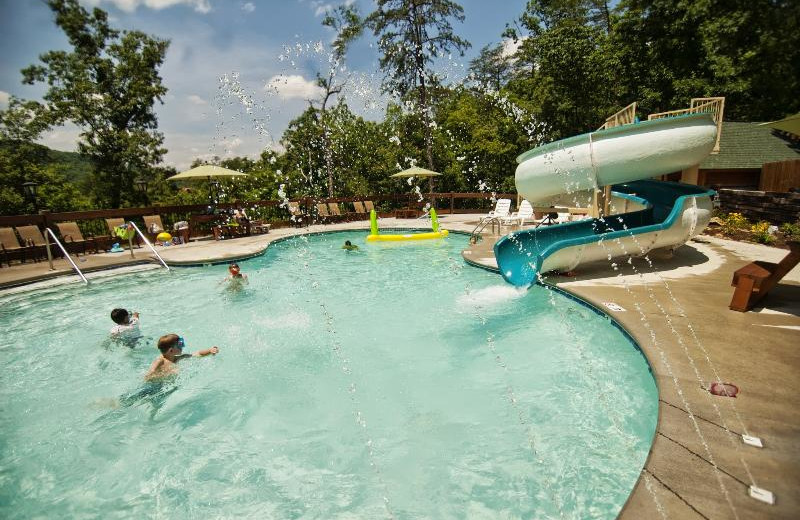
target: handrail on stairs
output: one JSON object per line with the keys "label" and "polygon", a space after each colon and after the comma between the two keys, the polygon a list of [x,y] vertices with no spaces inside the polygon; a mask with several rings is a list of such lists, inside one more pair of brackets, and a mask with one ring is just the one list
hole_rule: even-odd
{"label": "handrail on stairs", "polygon": [[69,254],[53,232],[49,227],[45,227],[45,242],[50,270],[54,270],[50,245],[49,237],[51,237],[62,252],[64,256],[69,262],[75,271],[85,284],[89,284],[88,280],[81,271],[72,259]]}
{"label": "handrail on stairs", "polygon": [[147,238],[141,231],[138,227],[134,222],[129,222],[146,244],[153,252],[158,259],[167,270],[170,271],[169,267],[155,249]]}

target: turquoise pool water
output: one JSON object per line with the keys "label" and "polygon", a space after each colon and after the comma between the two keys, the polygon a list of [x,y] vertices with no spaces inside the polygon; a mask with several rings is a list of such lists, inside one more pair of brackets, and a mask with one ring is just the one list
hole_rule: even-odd
{"label": "turquoise pool water", "polygon": [[[264,256],[239,263],[251,282],[241,293],[230,293],[219,281],[227,274],[225,265],[130,274],[92,283],[0,298],[0,404],[0,518],[45,518],[613,518],[626,500],[644,463],[657,420],[656,385],[641,354],[612,323],[578,303],[540,287],[519,291],[497,275],[465,265],[460,256],[466,237],[419,243],[365,245],[363,231],[296,238],[273,244]],[[142,376],[156,355],[155,338],[171,331],[185,336],[188,352],[218,344],[220,355],[181,361],[179,377],[157,394],[120,405],[119,398],[142,389]],[[110,309],[119,306],[140,311],[143,337],[135,348],[109,341]],[[340,245],[348,239],[362,248],[359,252],[343,252]]]}

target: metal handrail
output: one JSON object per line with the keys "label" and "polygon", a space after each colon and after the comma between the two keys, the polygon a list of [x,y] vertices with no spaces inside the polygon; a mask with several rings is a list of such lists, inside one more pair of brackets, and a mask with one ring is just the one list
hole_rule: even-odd
{"label": "metal handrail", "polygon": [[144,241],[146,245],[150,248],[158,259],[167,270],[170,271],[169,267],[158,253],[144,234],[140,230],[132,220],[129,224],[133,226],[133,227],[139,235]]}
{"label": "metal handrail", "polygon": [[89,284],[88,280],[71,258],[69,254],[50,228],[45,227],[45,241],[48,258],[49,266],[51,270],[55,269],[53,265],[52,256],[48,235],[52,237],[55,242],[61,250],[65,258],[69,261],[73,268],[80,277],[84,283]]}
{"label": "metal handrail", "polygon": [[492,231],[494,234],[494,229],[495,223],[498,227],[498,235],[502,228],[502,223],[499,217],[485,217],[479,221],[479,222],[473,230],[470,236],[469,242],[472,244],[478,243],[477,242],[480,237],[483,230],[491,223],[492,225]]}

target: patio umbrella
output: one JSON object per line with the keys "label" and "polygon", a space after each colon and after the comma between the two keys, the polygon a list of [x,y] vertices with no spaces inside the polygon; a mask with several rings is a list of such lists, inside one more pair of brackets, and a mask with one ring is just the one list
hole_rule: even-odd
{"label": "patio umbrella", "polygon": [[430,190],[432,194],[433,188],[433,177],[442,175],[441,173],[435,172],[424,168],[416,167],[416,166],[391,175],[390,177],[394,178],[423,177],[427,177],[431,178],[430,185]]}
{"label": "patio umbrella", "polygon": [[170,181],[205,179],[209,181],[210,198],[213,203],[213,194],[211,194],[211,178],[218,178],[247,177],[247,174],[225,168],[220,166],[204,164],[199,166],[172,176],[166,179]]}
{"label": "patio umbrella", "polygon": [[799,136],[800,136],[800,113],[788,116],[780,120],[764,123],[758,126],[767,126]]}

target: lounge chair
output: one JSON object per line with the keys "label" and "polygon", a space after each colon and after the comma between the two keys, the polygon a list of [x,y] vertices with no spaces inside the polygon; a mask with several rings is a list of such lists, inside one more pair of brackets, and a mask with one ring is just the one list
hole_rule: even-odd
{"label": "lounge chair", "polygon": [[[33,254],[33,258],[35,259],[39,256],[44,257],[46,256],[46,245],[47,243],[41,231],[37,225],[29,225],[16,227],[16,230],[19,236]],[[51,250],[54,256],[58,256],[60,253],[56,247],[55,250]]]}
{"label": "lounge chair", "polygon": [[317,203],[316,206],[318,216],[322,222],[330,219],[330,215],[328,209],[328,205],[325,203]]}
{"label": "lounge chair", "polygon": [[165,231],[160,215],[151,215],[149,216],[143,216],[145,227],[143,231],[151,242],[154,242],[158,234]]}
{"label": "lounge chair", "polygon": [[494,208],[485,216],[481,218],[481,221],[489,220],[495,218],[502,219],[510,217],[510,212],[511,200],[503,198],[497,200]]}
{"label": "lounge chair", "polygon": [[91,234],[88,239],[84,237],[76,222],[71,222],[60,222],[56,223],[60,235],[65,248],[77,254],[79,248],[82,253],[86,254],[87,245],[92,246],[97,253],[99,249],[98,241]]}
{"label": "lounge chair", "polygon": [[368,219],[369,217],[368,212],[365,208],[364,203],[357,201],[352,202],[357,219],[361,219],[364,218]]}
{"label": "lounge chair", "polygon": [[[122,246],[128,241],[120,238],[116,233],[116,228],[122,226],[126,225],[126,220],[123,218],[110,218],[105,220],[109,233],[111,243],[118,243]],[[142,246],[138,234],[134,234],[133,239],[133,244],[138,247]]]}
{"label": "lounge chair", "polygon": [[527,200],[523,200],[520,205],[518,211],[513,213],[507,217],[501,218],[501,222],[505,225],[519,224],[520,230],[524,226],[525,220],[530,220],[534,214],[533,208]]}
{"label": "lounge chair", "polygon": [[3,257],[3,261],[10,266],[10,260],[14,257],[19,258],[20,262],[24,263],[25,259],[25,255],[27,248],[20,245],[13,228],[9,227],[0,228],[0,251],[2,251]]}
{"label": "lounge chair", "polygon": [[341,213],[338,203],[330,202],[332,203],[328,203],[329,211],[330,216],[336,218],[336,220],[344,220],[345,215]]}
{"label": "lounge chair", "polygon": [[366,212],[369,213],[374,210],[375,210],[375,208],[372,201],[368,201],[368,200],[363,202]]}
{"label": "lounge chair", "polygon": [[287,205],[290,216],[290,221],[301,227],[305,222],[307,217],[304,211],[300,206],[299,201],[289,201]]}

